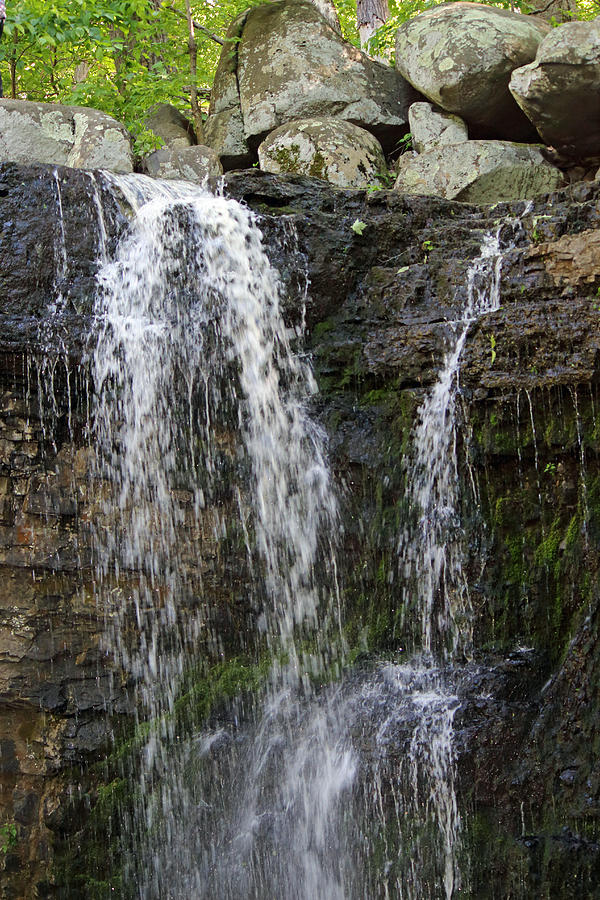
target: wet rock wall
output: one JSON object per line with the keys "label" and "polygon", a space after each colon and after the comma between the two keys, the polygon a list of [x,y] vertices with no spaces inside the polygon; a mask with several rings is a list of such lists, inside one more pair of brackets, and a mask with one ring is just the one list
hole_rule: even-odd
{"label": "wet rock wall", "polygon": [[[288,288],[289,322],[301,320],[307,269],[306,335],[321,389],[313,408],[325,426],[344,513],[343,578],[347,641],[354,654],[404,654],[416,641],[410,611],[399,604],[398,528],[408,512],[404,499],[405,465],[418,406],[438,373],[450,324],[465,298],[467,272],[486,232],[500,228],[504,250],[501,308],[471,328],[460,378],[458,446],[474,646],[464,669],[463,705],[457,714],[457,745],[470,858],[469,890],[477,897],[538,897],[594,896],[597,885],[599,787],[595,763],[598,741],[598,588],[600,521],[598,454],[599,274],[593,248],[600,232],[600,188],[580,184],[531,204],[499,205],[491,209],[394,194],[336,191],[315,180],[250,173],[230,174],[226,188],[261,214],[267,244]],[[98,249],[98,195],[113,243],[126,224],[127,209],[116,193],[84,173],[7,165],[0,168],[0,289],[1,457],[0,808],[3,821],[16,827],[0,857],[5,897],[57,891],[65,896],[85,896],[83,885],[60,874],[55,855],[80,853],[77,834],[102,790],[103,769],[90,770],[109,753],[115,716],[124,722],[131,707],[131,685],[112,671],[101,640],[106,612],[95,605],[89,524],[98,520],[101,485],[90,481],[89,384],[86,370]],[[254,612],[243,607],[243,563],[234,534],[216,545],[208,522],[199,588],[220,597],[210,634],[225,634],[227,654],[237,653]],[[57,177],[66,217],[57,224]],[[54,304],[59,293],[66,299],[58,315]],[[126,602],[127,584],[114,585]],[[204,652],[216,651],[210,636]]]}

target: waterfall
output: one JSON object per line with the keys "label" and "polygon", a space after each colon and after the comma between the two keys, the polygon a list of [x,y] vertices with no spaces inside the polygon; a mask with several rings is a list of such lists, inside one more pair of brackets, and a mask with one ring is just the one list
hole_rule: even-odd
{"label": "waterfall", "polygon": [[[469,328],[476,318],[497,305],[501,258],[499,236],[486,238],[468,276],[468,298],[460,320],[455,322],[438,381],[420,408],[407,482],[418,522],[399,537],[398,554],[405,583],[404,606],[419,610],[422,654],[409,663],[373,663],[339,677],[343,659],[335,545],[340,526],[322,432],[306,411],[316,386],[307,362],[296,352],[297,336],[283,324],[280,282],[265,254],[256,217],[238,203],[187,185],[152,182],[137,175],[110,179],[134,213],[114,259],[105,258],[99,273],[92,369],[95,391],[93,434],[98,503],[92,521],[98,599],[107,611],[107,646],[122,668],[142,715],[133,743],[139,748],[132,799],[124,808],[125,865],[123,895],[144,898],[351,900],[365,898],[450,899],[459,887],[460,822],[454,785],[453,719],[459,700],[444,669],[444,658],[468,647],[468,594],[462,569],[455,409],[460,360]],[[219,660],[228,652],[222,609],[213,607],[230,551],[233,555],[228,612],[264,676],[200,725],[180,716],[182,695],[193,697],[203,662]],[[101,252],[106,255],[106,229],[102,227]]]}
{"label": "waterfall", "polygon": [[412,595],[416,596],[421,619],[421,644],[423,652],[430,655],[435,645],[444,645],[452,656],[459,647],[468,649],[470,612],[467,586],[462,569],[463,548],[461,538],[459,482],[457,460],[457,425],[455,408],[461,358],[469,328],[481,316],[498,308],[500,300],[500,271],[501,267],[500,232],[485,235],[479,255],[471,265],[467,274],[467,298],[460,319],[450,324],[452,332],[438,380],[418,410],[411,457],[407,466],[406,481],[409,500],[418,517],[416,528],[408,523],[401,535],[398,550],[406,586],[403,601],[405,607],[415,606]]}
{"label": "waterfall", "polygon": [[[235,202],[183,184],[171,186],[132,176],[112,180],[135,211],[134,221],[115,258],[101,267],[95,319],[97,335],[92,364],[96,395],[93,434],[101,499],[93,524],[97,592],[108,613],[108,645],[134,684],[150,724],[143,748],[138,799],[128,830],[133,842],[126,875],[141,897],[184,896],[186,890],[204,891],[195,878],[196,842],[184,833],[194,820],[197,804],[185,780],[190,746],[178,732],[175,705],[188,671],[197,664],[199,652],[218,656],[222,637],[212,625],[214,615],[193,567],[203,552],[216,553],[232,532],[240,534],[251,574],[248,618],[274,658],[268,704],[278,708],[287,728],[292,727],[284,710],[286,691],[295,691],[322,668],[333,648],[323,624],[337,607],[335,562],[330,548],[337,529],[337,510],[325,461],[323,432],[307,417],[305,402],[316,389],[308,366],[290,350],[290,336],[281,316],[279,282],[261,246],[261,235],[252,214]],[[312,637],[311,650],[297,649],[299,634]],[[326,574],[318,583],[315,574],[321,564]]]}

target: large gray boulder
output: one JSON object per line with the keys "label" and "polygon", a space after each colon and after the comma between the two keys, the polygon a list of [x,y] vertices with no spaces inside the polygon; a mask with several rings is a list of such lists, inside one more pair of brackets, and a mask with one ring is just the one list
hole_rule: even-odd
{"label": "large gray boulder", "polygon": [[310,175],[321,178],[336,186],[344,188],[364,188],[377,183],[378,176],[387,171],[385,159],[381,145],[370,133],[348,122],[331,118],[314,118],[297,120],[275,129],[258,148],[260,168],[266,172]]}
{"label": "large gray boulder", "polygon": [[308,0],[279,0],[250,9],[233,23],[217,70],[211,98],[211,107],[205,130],[205,141],[218,151],[226,168],[248,162],[266,135],[295,118],[333,117],[350,122],[371,132],[389,151],[406,131],[408,107],[418,96],[402,77],[391,68],[373,60],[339,36]]}
{"label": "large gray boulder", "polygon": [[475,3],[459,2],[439,6],[405,22],[398,30],[396,38],[396,67],[415,88],[440,107],[465,119],[473,137],[494,137],[519,141],[536,139],[535,129],[517,105],[508,88],[512,70],[533,61],[539,44],[550,28],[546,23],[521,15]]}
{"label": "large gray boulder", "polygon": [[182,180],[201,185],[208,177],[217,176],[224,172],[218,156],[212,148],[200,145],[184,147],[164,147],[150,154],[144,158],[142,165],[143,171],[151,177],[172,180]]}
{"label": "large gray boulder", "polygon": [[459,117],[434,108],[432,104],[425,102],[418,102],[411,105],[409,112],[409,122],[413,148],[418,154],[442,146],[462,143],[468,139],[468,130],[465,122]]}
{"label": "large gray boulder", "polygon": [[89,108],[30,102],[21,100],[0,100],[0,162],[30,163],[35,162],[68,166],[81,169],[104,169],[117,173],[128,173],[133,171],[133,159],[130,136],[124,126],[103,112]]}
{"label": "large gray boulder", "polygon": [[238,50],[245,24],[249,11],[247,10],[233,20],[227,32],[226,41],[220,56],[211,91],[209,115],[204,124],[204,141],[218,153],[225,169],[250,166],[253,161],[253,154],[247,142],[242,115],[238,79]]}
{"label": "large gray boulder", "polygon": [[[149,110],[144,121],[145,126],[163,141],[165,147],[187,147],[196,143],[193,127],[188,119],[175,107],[170,104],[162,103],[154,106]],[[198,143],[202,142],[202,135],[198,135]]]}
{"label": "large gray boulder", "polygon": [[563,174],[545,159],[540,146],[499,141],[473,140],[451,146],[446,146],[415,156],[403,155],[400,160],[395,189],[403,193],[435,196],[474,203],[490,203],[530,198],[541,193],[548,193],[561,187],[564,182]]}
{"label": "large gray boulder", "polygon": [[510,89],[516,100],[535,126],[544,141],[566,154],[574,156],[600,156],[600,19],[589,22],[572,22],[552,30],[544,39],[538,49],[535,61],[514,71],[510,81]]}

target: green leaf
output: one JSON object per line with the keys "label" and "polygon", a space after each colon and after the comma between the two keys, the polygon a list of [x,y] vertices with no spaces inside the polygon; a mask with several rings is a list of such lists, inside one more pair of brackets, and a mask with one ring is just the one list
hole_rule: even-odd
{"label": "green leaf", "polygon": [[351,225],[351,230],[358,235],[361,236],[367,227],[367,224],[358,219]]}

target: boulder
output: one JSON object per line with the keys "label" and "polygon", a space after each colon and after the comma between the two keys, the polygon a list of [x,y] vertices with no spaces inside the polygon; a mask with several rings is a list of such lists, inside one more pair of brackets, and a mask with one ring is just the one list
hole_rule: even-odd
{"label": "boulder", "polygon": [[68,166],[81,169],[104,169],[118,173],[129,173],[133,171],[133,159],[130,136],[124,126],[103,112],[89,108],[30,102],[22,100],[0,100],[0,162],[43,163]]}
{"label": "boulder", "polygon": [[418,96],[402,77],[391,68],[373,60],[337,35],[313,5],[305,0],[279,0],[250,9],[233,23],[216,74],[205,136],[206,142],[217,150],[226,168],[247,163],[266,136],[276,128],[294,119],[332,116],[352,123],[369,131],[380,140],[386,151],[392,150],[407,129],[408,107]]}
{"label": "boulder", "polygon": [[519,14],[474,3],[459,2],[439,6],[405,22],[398,30],[396,38],[396,67],[415,88],[440,107],[465,119],[473,137],[492,137],[516,141],[537,139],[534,128],[516,103],[508,88],[513,69],[533,61],[539,44],[550,28],[547,24]]}
{"label": "boulder", "polygon": [[227,169],[244,168],[252,164],[253,156],[245,136],[240,100],[237,69],[238,63],[238,50],[244,27],[249,11],[247,10],[231,22],[226,37],[226,41],[220,56],[211,91],[209,114],[204,127],[204,141],[219,154],[223,166]]}
{"label": "boulder", "polygon": [[430,103],[418,102],[411,105],[409,109],[409,122],[413,148],[418,154],[442,146],[460,143],[468,140],[468,130],[465,122],[459,117],[434,108]]}
{"label": "boulder", "polygon": [[403,193],[429,195],[475,203],[493,203],[504,200],[528,199],[538,194],[551,192],[564,184],[563,174],[545,159],[540,146],[497,141],[474,140],[451,146],[446,146],[418,155],[404,155],[400,161],[395,189]]}
{"label": "boulder", "polygon": [[290,173],[316,176],[341,188],[365,188],[370,184],[377,183],[377,175],[386,171],[386,163],[381,145],[370,133],[348,122],[331,118],[307,118],[293,121],[274,130],[258,148],[261,170],[274,173]]}
{"label": "boulder", "polygon": [[153,152],[144,158],[142,166],[144,172],[154,178],[183,180],[194,183],[202,183],[209,177],[222,174],[223,170],[217,153],[211,148],[201,145],[182,147],[165,147]]}
{"label": "boulder", "polygon": [[572,22],[552,30],[541,42],[534,62],[514,70],[510,82],[510,90],[518,103],[535,126],[544,141],[567,155],[579,157],[600,156],[600,20],[587,22]]}
{"label": "boulder", "polygon": [[[148,129],[161,139],[166,147],[187,147],[196,143],[193,127],[188,119],[175,107],[169,104],[164,103],[156,105],[150,109],[144,123]],[[198,135],[198,143],[202,141],[202,136]]]}

